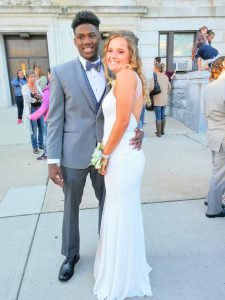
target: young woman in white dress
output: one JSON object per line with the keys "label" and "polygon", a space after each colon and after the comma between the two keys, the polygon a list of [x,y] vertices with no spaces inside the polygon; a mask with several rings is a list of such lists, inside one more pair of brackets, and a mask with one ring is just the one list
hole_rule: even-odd
{"label": "young woman in white dress", "polygon": [[138,151],[133,149],[130,144],[130,140],[133,136],[133,132],[139,122],[141,112],[146,94],[146,86],[144,77],[141,68],[141,63],[137,47],[137,39],[129,32],[122,32],[111,35],[105,45],[104,52],[104,64],[115,76],[115,80],[112,88],[103,101],[104,124],[103,151],[102,167],[99,172],[105,176],[106,196],[99,241],[95,263],[94,272],[95,280],[94,293],[99,300],[122,300],[127,297],[144,296],[152,296],[149,278],[149,273],[151,269],[146,260],[142,215],[140,201],[140,191],[141,181],[144,169],[145,161],[143,150]]}

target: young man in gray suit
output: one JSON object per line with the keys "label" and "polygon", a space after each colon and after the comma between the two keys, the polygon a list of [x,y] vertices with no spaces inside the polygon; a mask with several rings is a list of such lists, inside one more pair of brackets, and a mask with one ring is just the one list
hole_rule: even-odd
{"label": "young man in gray suit", "polygon": [[[70,279],[74,272],[74,267],[80,258],[79,253],[80,240],[79,237],[79,206],[81,202],[86,179],[89,173],[95,193],[99,203],[99,229],[105,196],[104,177],[100,175],[93,166],[89,166],[92,154],[98,142],[102,142],[103,130],[103,115],[101,107],[102,100],[107,92],[108,87],[105,80],[102,64],[98,52],[100,37],[99,27],[100,21],[92,12],[83,11],[76,14],[71,26],[74,33],[74,43],[79,52],[79,57],[74,60],[58,66],[51,69],[51,92],[50,107],[48,121],[48,135],[47,140],[48,158],[49,176],[54,183],[62,187],[65,195],[63,224],[62,235],[62,248],[61,252],[66,258],[60,269],[58,279],[61,281],[66,281]],[[143,133],[137,130],[136,134],[131,143],[137,148],[141,146],[141,140]]]}

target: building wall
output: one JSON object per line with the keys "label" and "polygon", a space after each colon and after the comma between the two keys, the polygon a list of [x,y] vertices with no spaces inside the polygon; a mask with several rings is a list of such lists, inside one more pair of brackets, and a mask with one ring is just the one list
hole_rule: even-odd
{"label": "building wall", "polygon": [[196,30],[204,24],[215,31],[215,37],[212,44],[218,49],[221,54],[225,54],[225,0],[137,0],[122,0],[118,1],[100,0],[82,0],[84,7],[77,7],[74,0],[63,1],[59,0],[38,0],[34,1],[18,0],[0,0],[0,92],[2,96],[0,99],[0,107],[11,105],[9,85],[7,71],[5,52],[3,42],[3,35],[22,32],[37,33],[47,33],[50,66],[57,65],[72,59],[78,54],[73,44],[73,34],[70,26],[75,13],[80,10],[89,9],[95,12],[101,18],[101,26],[99,30],[109,32],[124,29],[133,31],[139,38],[139,46],[145,74],[148,79],[151,77],[154,57],[158,56],[159,38],[159,31]]}

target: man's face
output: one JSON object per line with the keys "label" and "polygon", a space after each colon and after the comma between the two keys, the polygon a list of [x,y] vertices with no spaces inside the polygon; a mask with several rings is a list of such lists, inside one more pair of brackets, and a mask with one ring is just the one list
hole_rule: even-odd
{"label": "man's face", "polygon": [[214,37],[214,35],[213,34],[209,34],[207,37],[208,41],[211,42]]}
{"label": "man's face", "polygon": [[74,43],[78,50],[80,55],[84,58],[89,61],[95,61],[98,57],[98,50],[100,39],[100,34],[98,30],[94,25],[90,24],[82,24],[77,27],[74,32]]}

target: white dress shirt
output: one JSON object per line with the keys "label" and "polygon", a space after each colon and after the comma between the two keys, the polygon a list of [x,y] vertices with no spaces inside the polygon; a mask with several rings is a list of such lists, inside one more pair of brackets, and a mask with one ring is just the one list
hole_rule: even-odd
{"label": "white dress shirt", "polygon": [[[94,93],[97,101],[100,101],[105,89],[106,83],[104,73],[102,65],[101,68],[100,72],[99,72],[93,68],[91,70],[87,71],[86,70],[86,61],[83,57],[79,56],[79,59],[86,72],[89,82]],[[48,159],[47,162],[49,164],[60,164],[60,160],[58,159]],[[98,59],[95,61],[90,63],[96,63],[101,60],[99,56]]]}
{"label": "white dress shirt", "polygon": [[[86,71],[86,74],[88,78],[90,84],[95,95],[97,101],[100,101],[105,89],[106,81],[104,75],[103,67],[101,65],[101,69],[100,72],[99,72],[93,68],[88,71]],[[79,59],[81,63],[84,68],[85,71],[86,69],[86,61],[83,57],[79,56]],[[96,63],[100,61],[100,56],[96,61],[90,63]]]}

